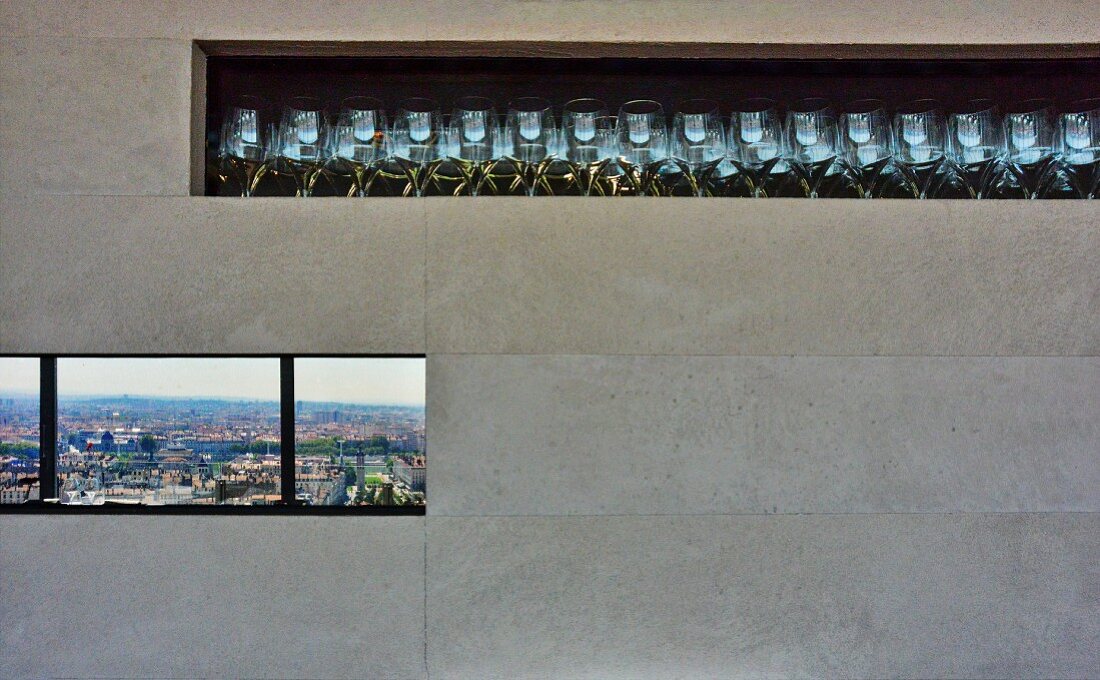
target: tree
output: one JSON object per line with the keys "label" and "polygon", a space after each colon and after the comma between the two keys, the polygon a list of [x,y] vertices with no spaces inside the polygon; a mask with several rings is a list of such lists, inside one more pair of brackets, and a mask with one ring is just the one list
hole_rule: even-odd
{"label": "tree", "polygon": [[368,444],[369,447],[377,447],[383,449],[383,452],[388,452],[389,448],[389,441],[387,437],[383,435],[374,435],[370,437]]}
{"label": "tree", "polygon": [[150,434],[143,434],[139,441],[139,447],[141,451],[147,454],[152,454],[157,451],[158,445],[155,438]]}

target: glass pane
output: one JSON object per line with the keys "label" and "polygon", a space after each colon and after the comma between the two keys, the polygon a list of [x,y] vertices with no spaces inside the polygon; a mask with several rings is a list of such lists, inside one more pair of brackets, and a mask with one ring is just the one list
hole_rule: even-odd
{"label": "glass pane", "polygon": [[62,504],[102,504],[106,502],[155,505],[188,504],[264,505],[280,501],[280,375],[278,359],[140,358],[58,358],[58,489]]}
{"label": "glass pane", "polygon": [[300,358],[295,360],[295,386],[296,482],[298,499],[308,504],[323,505],[373,505],[392,506],[425,504],[426,485],[425,396],[425,360],[397,358]]}
{"label": "glass pane", "polygon": [[0,357],[0,503],[11,504],[39,499],[39,455],[40,447],[39,360],[35,358]]}

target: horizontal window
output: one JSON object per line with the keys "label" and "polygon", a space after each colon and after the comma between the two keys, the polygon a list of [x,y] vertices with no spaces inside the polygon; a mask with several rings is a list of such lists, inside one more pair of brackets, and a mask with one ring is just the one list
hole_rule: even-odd
{"label": "horizontal window", "polygon": [[424,359],[404,357],[129,357],[0,357],[0,488],[5,508],[86,511],[136,511],[147,508],[178,511],[241,508],[243,512],[308,507],[406,514],[423,513],[426,489],[425,390]]}

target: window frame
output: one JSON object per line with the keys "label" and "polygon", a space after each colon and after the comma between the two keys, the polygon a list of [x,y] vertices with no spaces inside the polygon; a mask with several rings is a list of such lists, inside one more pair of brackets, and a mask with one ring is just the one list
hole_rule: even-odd
{"label": "window frame", "polygon": [[[64,353],[57,354],[3,353],[0,358],[37,358],[39,362],[39,392],[40,438],[39,477],[40,499],[17,504],[0,504],[0,514],[129,515],[323,515],[420,516],[426,515],[426,505],[412,506],[321,506],[307,505],[296,500],[296,464],[294,359],[300,358],[369,359],[426,359],[426,354],[339,354],[317,353],[273,354],[139,354]],[[210,359],[263,358],[278,359],[280,364],[280,490],[282,499],[273,505],[168,505],[108,504],[96,506],[76,506],[40,500],[57,497],[56,450],[57,428],[57,362],[58,358],[155,359],[189,358]],[[44,442],[54,442],[53,455],[46,455]],[[289,441],[291,446],[282,445]]]}

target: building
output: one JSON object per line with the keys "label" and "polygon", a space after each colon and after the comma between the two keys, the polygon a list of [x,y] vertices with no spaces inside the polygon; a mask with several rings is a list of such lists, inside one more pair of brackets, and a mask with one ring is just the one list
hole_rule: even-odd
{"label": "building", "polygon": [[399,458],[395,460],[393,468],[394,475],[397,480],[404,483],[411,491],[425,492],[426,486],[426,459],[422,456],[414,456],[410,462]]}

